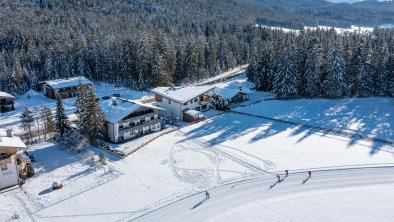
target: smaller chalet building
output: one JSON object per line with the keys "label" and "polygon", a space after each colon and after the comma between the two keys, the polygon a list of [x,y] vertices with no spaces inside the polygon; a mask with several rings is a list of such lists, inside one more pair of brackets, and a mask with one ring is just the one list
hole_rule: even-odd
{"label": "smaller chalet building", "polygon": [[162,118],[160,113],[163,109],[152,105],[144,104],[138,101],[131,101],[126,99],[114,98],[109,99],[101,101],[101,105],[105,113],[107,130],[108,134],[108,140],[114,143],[122,142],[127,140],[133,138],[146,134],[153,132],[160,131],[162,127]]}
{"label": "smaller chalet building", "polygon": [[92,84],[90,80],[82,76],[78,77],[76,77],[61,79],[50,80],[41,82],[40,84],[43,91],[44,95],[50,98],[55,99],[58,94],[63,98],[71,98],[77,96],[78,92],[78,87],[80,83],[80,81],[83,85],[87,85]]}
{"label": "smaller chalet building", "polygon": [[19,167],[17,161],[17,157],[16,153],[20,150],[26,150],[27,148],[20,138],[14,137],[10,134],[6,135],[8,136],[0,135],[0,190],[9,187],[19,184]]}
{"label": "smaller chalet building", "polygon": [[9,110],[14,110],[14,100],[17,99],[13,96],[5,92],[1,92],[0,90],[0,112],[11,111]]}
{"label": "smaller chalet building", "polygon": [[220,96],[227,101],[229,105],[233,105],[236,104],[249,100],[249,96],[251,93],[252,92],[248,89],[243,87],[233,88],[221,88],[217,87],[216,89],[215,87],[215,94],[219,95]]}
{"label": "smaller chalet building", "polygon": [[158,87],[151,90],[151,91],[155,96],[155,105],[159,107],[164,108],[163,116],[168,118],[172,118],[181,120],[190,121],[196,118],[191,118],[186,112],[190,110],[193,110],[202,112],[210,109],[210,98],[214,91],[215,86],[195,86],[191,87],[185,87],[181,88],[173,87]]}

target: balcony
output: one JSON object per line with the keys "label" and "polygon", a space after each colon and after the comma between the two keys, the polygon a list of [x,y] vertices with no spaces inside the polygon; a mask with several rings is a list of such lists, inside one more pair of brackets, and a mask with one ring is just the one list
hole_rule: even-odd
{"label": "balcony", "polygon": [[162,119],[159,115],[159,118],[152,120],[151,120],[147,122],[142,122],[139,124],[133,126],[131,125],[128,127],[123,128],[119,128],[119,133],[124,133],[130,131],[135,131],[137,129],[138,131],[142,131],[139,129],[142,129],[144,127],[159,123],[163,122],[162,121]]}

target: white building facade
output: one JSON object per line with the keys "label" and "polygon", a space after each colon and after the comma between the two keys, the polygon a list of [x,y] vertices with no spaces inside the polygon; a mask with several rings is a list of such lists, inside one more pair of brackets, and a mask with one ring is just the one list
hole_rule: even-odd
{"label": "white building facade", "polygon": [[106,100],[101,103],[105,113],[106,117],[106,123],[108,136],[108,140],[114,143],[122,142],[137,137],[154,132],[160,131],[162,128],[162,120],[161,112],[163,109],[151,105],[145,104],[135,101],[131,101],[115,98],[111,98],[113,99]]}
{"label": "white building facade", "polygon": [[201,86],[199,87],[186,87],[182,88],[166,87],[158,87],[151,90],[155,96],[155,105],[166,110],[163,112],[163,116],[167,118],[172,118],[180,120],[184,120],[184,113],[189,110],[194,110],[203,112],[210,109],[210,97],[214,91],[215,86]]}
{"label": "white building facade", "polygon": [[9,187],[19,184],[19,176],[18,169],[16,151],[23,150],[27,148],[25,144],[21,140],[21,139],[17,137],[7,136],[0,136],[0,190]]}

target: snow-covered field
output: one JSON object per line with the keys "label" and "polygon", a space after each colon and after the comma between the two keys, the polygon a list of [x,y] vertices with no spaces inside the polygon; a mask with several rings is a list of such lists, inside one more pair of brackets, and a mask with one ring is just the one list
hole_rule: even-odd
{"label": "snow-covered field", "polygon": [[[139,221],[301,221],[389,221],[394,216],[391,210],[394,183],[393,179],[394,148],[387,145],[329,134],[293,125],[260,118],[233,113],[210,112],[206,114],[213,117],[196,124],[189,125],[160,137],[124,159],[119,159],[108,154],[109,165],[116,171],[110,174],[110,168],[96,168],[92,160],[82,155],[59,149],[54,143],[48,142],[32,146],[31,151],[39,163],[35,165],[38,172],[44,165],[46,170],[27,180],[22,189],[0,194],[0,221],[9,221],[14,214],[18,214],[21,221],[129,221],[147,213],[147,217],[139,217]],[[393,109],[392,100],[384,98],[326,100],[291,100],[287,101],[263,100],[273,96],[262,92],[253,92],[250,101],[243,104],[237,111],[344,130],[348,130],[393,141]],[[39,95],[32,96],[30,100],[26,95],[17,102],[18,110],[0,116],[0,127],[10,126],[17,127],[22,104],[38,108],[43,104],[54,106],[56,102]],[[96,87],[99,97],[116,93],[128,93],[127,98],[138,99],[148,94],[123,90],[118,91],[115,87],[104,84]],[[235,88],[240,86],[250,89],[254,86],[245,80],[244,75],[217,86]],[[132,150],[141,139],[120,144],[119,149]],[[54,179],[65,184],[63,190],[53,191],[49,189]],[[282,176],[285,169],[290,171],[289,177],[277,184],[275,176],[279,172]],[[64,100],[68,114],[72,115],[74,100]],[[211,199],[202,203],[204,195],[199,192],[211,189]],[[312,178],[302,183],[306,178],[305,169],[313,172]],[[92,148],[96,155],[99,151]]]}
{"label": "snow-covered field", "polygon": [[[394,141],[394,99],[390,98],[375,98],[348,98],[332,100],[326,99],[319,99],[307,100],[309,99],[281,101],[277,100],[265,101],[251,106],[238,108],[237,111],[262,116],[292,121],[309,125],[325,127],[337,130],[347,131],[376,138]],[[378,151],[382,144],[375,142],[373,152]],[[300,128],[299,132],[307,132],[306,128]],[[356,142],[354,139],[351,143]]]}

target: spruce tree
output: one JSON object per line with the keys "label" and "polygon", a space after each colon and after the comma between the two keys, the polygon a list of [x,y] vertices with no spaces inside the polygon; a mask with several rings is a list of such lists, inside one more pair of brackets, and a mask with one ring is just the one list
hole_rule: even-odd
{"label": "spruce tree", "polygon": [[364,57],[365,57],[357,77],[357,95],[362,97],[366,97],[372,95],[373,90],[372,69],[372,50],[368,49]]}
{"label": "spruce tree", "polygon": [[305,89],[304,87],[305,96],[313,96],[311,97],[317,96],[320,94],[319,87],[320,83],[320,79],[322,75],[322,54],[320,44],[317,39],[312,39],[308,46],[307,53],[304,70],[305,71],[304,75]]}
{"label": "spruce tree", "polygon": [[20,123],[20,128],[21,128],[28,132],[28,139],[31,140],[32,138],[32,128],[34,125],[34,117],[32,111],[26,107],[25,108],[25,109],[21,115],[20,117],[21,125]]}
{"label": "spruce tree", "polygon": [[326,73],[326,78],[322,84],[323,91],[323,95],[333,98],[340,97],[346,95],[347,90],[346,71],[346,65],[343,57],[338,50],[334,49],[330,54],[326,62],[327,66]]}
{"label": "spruce tree", "polygon": [[71,126],[68,117],[65,113],[64,107],[62,103],[62,100],[61,95],[58,94],[57,97],[56,108],[55,121],[56,131],[58,139],[62,141],[68,130],[70,130]]}
{"label": "spruce tree", "polygon": [[105,116],[104,112],[97,98],[92,85],[87,87],[85,102],[85,108],[84,112],[80,114],[80,123],[79,123],[81,134],[86,138],[91,141],[103,138],[104,134],[104,130]]}
{"label": "spruce tree", "polygon": [[281,60],[280,64],[279,69],[275,77],[274,84],[274,93],[276,93],[277,97],[280,99],[288,98],[298,96],[298,92],[297,87],[299,83],[297,69],[295,66],[294,61],[294,48],[288,48],[284,53]]}

